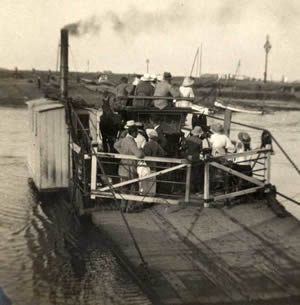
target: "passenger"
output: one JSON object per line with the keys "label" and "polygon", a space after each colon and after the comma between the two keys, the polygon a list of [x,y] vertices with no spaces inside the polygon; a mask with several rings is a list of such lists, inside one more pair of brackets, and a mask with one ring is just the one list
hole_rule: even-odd
{"label": "passenger", "polygon": [[[147,129],[146,131],[149,138],[149,140],[145,145],[143,149],[145,156],[162,157],[163,157],[167,154],[159,144],[158,145],[157,139],[158,141],[158,136],[157,132],[153,129]],[[155,196],[156,192],[156,185],[157,185],[156,181],[156,177],[153,177],[146,180],[141,181],[139,185],[140,185],[140,193],[144,195],[153,196]],[[142,177],[148,174],[150,174],[155,173],[157,169],[156,162],[154,161],[147,161],[146,164],[148,166],[140,166],[138,169],[139,177]]]}
{"label": "passenger", "polygon": [[122,125],[122,121],[119,115],[114,113],[113,112],[110,107],[108,100],[105,98],[103,100],[103,105],[102,107],[103,113],[100,118],[100,131],[102,136],[103,148],[104,152],[108,152],[111,153],[115,152],[114,148],[113,146],[117,138],[118,132]]}
{"label": "passenger", "polygon": [[153,87],[155,89],[158,82],[158,79],[156,75],[155,74],[151,74],[151,78],[154,80],[151,82],[151,84]]}
{"label": "passenger", "polygon": [[116,88],[116,97],[114,103],[114,111],[116,111],[121,115],[123,120],[126,121],[128,120],[127,114],[125,110],[128,105],[128,100],[127,96],[130,95],[133,89],[131,88],[133,88],[132,84],[128,84],[128,79],[127,77],[123,77],[121,78],[121,82]]}
{"label": "passenger", "polygon": [[128,121],[127,121],[124,127],[124,129],[119,132],[120,134],[118,138],[120,139],[123,138],[127,136],[129,127],[133,127],[137,125],[136,124],[134,120],[130,120]]}
{"label": "passenger", "polygon": [[[212,156],[217,156],[225,154],[228,152],[234,152],[235,148],[228,136],[224,134],[224,130],[223,126],[219,123],[218,123],[211,126],[211,130],[214,132],[211,136],[209,140],[211,145],[212,151]],[[212,171],[212,187],[214,190],[223,189],[227,192],[230,184],[228,175],[223,171],[219,169],[214,168]],[[226,166],[229,162],[224,158],[219,160],[222,164]]]}
{"label": "passenger", "polygon": [[[136,126],[128,126],[128,132],[126,136],[115,143],[114,147],[120,154],[129,155],[133,155],[139,158],[143,158],[144,154],[142,150],[138,148],[135,139],[138,133]],[[121,179],[121,182],[137,178],[138,177],[137,172],[137,160],[127,160],[121,159],[119,167],[118,173]],[[127,212],[131,212],[137,209],[135,201],[121,199],[121,209]],[[133,183],[123,187],[123,191],[126,193],[133,194],[137,189],[137,184]]]}
{"label": "passenger", "polygon": [[217,123],[213,125],[212,124],[211,129],[214,133],[211,135],[210,140],[211,145],[212,149],[212,155],[215,156],[225,154],[228,152],[234,152],[235,148],[230,139],[227,135],[224,134],[224,130],[223,126],[219,123]]}
{"label": "passenger", "polygon": [[[140,81],[140,77],[139,75],[135,75],[131,85],[129,85],[128,92],[128,94],[133,96],[136,95],[136,88]],[[133,98],[128,98],[127,105],[128,106],[133,106]]]}
{"label": "passenger", "polygon": [[161,126],[161,119],[159,116],[155,115],[154,115],[150,117],[150,122],[152,126],[152,128],[156,131],[158,135],[158,139],[157,141],[160,146],[165,150],[166,150],[168,145],[167,140],[165,136],[164,132]]}
{"label": "passenger", "polygon": [[144,124],[141,122],[136,122],[136,125],[138,129],[138,132],[144,136],[147,142],[149,140],[148,136],[144,127]]}
{"label": "passenger", "polygon": [[[251,157],[252,156],[239,156],[234,159],[235,164],[234,162],[233,169],[234,169],[248,176],[252,176]],[[240,153],[244,152],[252,150],[251,149],[251,139],[250,135],[246,132],[239,132],[238,135],[238,140],[236,144],[236,153]],[[244,179],[239,179],[235,182],[237,182],[238,189],[241,189],[248,185],[248,181],[247,183]]]}
{"label": "passenger", "polygon": [[116,88],[116,95],[117,101],[120,106],[121,110],[125,107],[127,106],[128,97],[127,99],[127,97],[129,93],[130,93],[132,88],[129,86],[127,77],[123,77],[121,78],[121,82]]}
{"label": "passenger", "polygon": [[143,148],[147,141],[147,135],[143,128],[144,127],[143,123],[139,122],[136,122],[135,125],[136,126],[138,130],[138,134],[135,140],[139,149],[143,149]]}
{"label": "passenger", "polygon": [[[156,86],[154,93],[154,96],[163,97],[173,97],[175,98],[179,96],[179,91],[174,88],[171,83],[172,75],[168,72],[164,72],[163,79],[163,81],[159,82]],[[156,108],[163,109],[167,107],[172,107],[173,105],[174,104],[170,101],[165,99],[156,99],[158,100],[153,100],[153,104]]]}
{"label": "passenger", "polygon": [[190,161],[195,162],[197,163],[192,164],[191,179],[191,192],[193,193],[197,193],[203,190],[204,167],[203,163],[199,162],[200,158],[200,154],[203,146],[201,138],[203,132],[200,126],[195,126],[188,137],[185,140],[185,157]]}
{"label": "passenger", "polygon": [[[185,77],[182,84],[179,88],[180,97],[184,97],[193,98],[195,97],[192,86],[194,83],[194,79],[191,77]],[[176,107],[191,107],[192,103],[191,101],[186,100],[182,100],[177,102],[176,103]]]}
{"label": "passenger", "polygon": [[[138,96],[145,96],[149,97],[153,96],[155,90],[151,82],[154,81],[154,80],[150,74],[146,73],[141,78],[141,80],[136,87],[135,91],[135,95]],[[134,99],[133,102],[133,106],[138,107],[151,107],[152,105],[152,100],[150,99]]]}

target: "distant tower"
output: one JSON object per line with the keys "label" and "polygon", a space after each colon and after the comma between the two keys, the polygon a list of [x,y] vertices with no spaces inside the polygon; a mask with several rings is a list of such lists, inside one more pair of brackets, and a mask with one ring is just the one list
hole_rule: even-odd
{"label": "distant tower", "polygon": [[269,35],[266,36],[266,41],[264,45],[265,53],[265,63],[264,80],[265,84],[267,81],[267,76],[268,60],[268,54],[271,49],[272,46],[271,45],[269,41]]}
{"label": "distant tower", "polygon": [[240,74],[241,61],[239,58],[238,62],[235,73],[235,76]]}
{"label": "distant tower", "polygon": [[146,59],[147,71],[148,74],[149,72],[149,66],[150,60],[148,59]]}

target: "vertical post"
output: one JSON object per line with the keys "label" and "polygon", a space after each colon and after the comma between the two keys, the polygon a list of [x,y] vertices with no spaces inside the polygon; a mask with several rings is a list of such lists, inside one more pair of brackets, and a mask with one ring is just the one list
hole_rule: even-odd
{"label": "vertical post", "polygon": [[224,119],[224,131],[227,136],[231,135],[230,134],[231,119],[232,117],[232,111],[228,109],[225,110]]}
{"label": "vertical post", "polygon": [[60,83],[61,90],[61,94],[62,98],[66,99],[68,96],[68,30],[66,29],[62,29],[61,32],[61,55],[60,59],[61,64],[60,68],[61,78],[61,85]]}
{"label": "vertical post", "polygon": [[266,39],[266,43],[264,44],[265,54],[265,64],[264,79],[264,83],[268,82],[267,81],[267,77],[268,61],[268,54],[271,49],[272,46],[271,45],[269,41],[269,35],[267,35]]}
{"label": "vertical post", "polygon": [[201,76],[202,70],[202,44],[201,42],[200,52],[200,56],[199,71],[199,78]]}
{"label": "vertical post", "polygon": [[[267,169],[266,174],[266,183],[269,184],[271,183],[271,151],[267,153],[266,164]],[[271,149],[271,145],[269,144],[265,146],[267,147],[265,148]]]}
{"label": "vertical post", "polygon": [[210,205],[209,203],[210,197],[209,182],[210,184],[209,173],[209,162],[206,161],[204,167],[204,207],[209,207]]}
{"label": "vertical post", "polygon": [[[97,186],[97,157],[93,152],[91,162],[91,191],[95,191]],[[95,199],[95,196],[91,195],[91,199]]]}
{"label": "vertical post", "polygon": [[[185,198],[185,203],[188,203],[190,200],[190,192],[191,176],[191,166],[192,166],[191,164],[187,164],[186,171],[186,181]],[[193,180],[192,183],[195,183]]]}

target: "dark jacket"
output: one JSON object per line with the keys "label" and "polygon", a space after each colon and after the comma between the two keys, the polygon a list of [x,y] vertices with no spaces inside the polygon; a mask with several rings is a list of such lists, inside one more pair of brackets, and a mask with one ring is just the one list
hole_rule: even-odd
{"label": "dark jacket", "polygon": [[[158,144],[156,140],[152,139],[149,139],[149,140],[145,145],[143,149],[145,156],[163,157],[166,156],[166,153],[162,147]],[[156,162],[154,161],[147,161],[147,165],[152,169],[150,170],[155,170],[156,168]]]}
{"label": "dark jacket", "polygon": [[199,160],[200,153],[202,149],[202,140],[198,137],[193,135],[189,135],[185,140],[185,157],[191,156],[193,162],[194,161]]}
{"label": "dark jacket", "polygon": [[[140,81],[135,90],[135,95],[140,96],[153,96],[154,92],[154,88],[150,81]],[[133,106],[138,107],[148,107],[152,106],[152,100],[148,99],[150,100],[144,99],[146,100],[140,99],[134,99],[133,102]]]}

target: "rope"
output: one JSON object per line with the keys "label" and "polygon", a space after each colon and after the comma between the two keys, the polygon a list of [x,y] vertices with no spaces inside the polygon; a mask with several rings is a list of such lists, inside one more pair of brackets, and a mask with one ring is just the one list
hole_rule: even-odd
{"label": "rope", "polygon": [[271,136],[274,141],[278,147],[287,159],[292,165],[296,170],[298,174],[300,174],[300,170],[299,169],[289,156],[279,143],[271,133]]}
{"label": "rope", "polygon": [[194,69],[194,67],[196,60],[197,57],[198,59],[199,48],[198,48],[195,55],[193,63],[190,74],[191,77]]}
{"label": "rope", "polygon": [[[147,263],[145,260],[139,247],[132,231],[127,220],[124,215],[122,209],[120,209],[120,212],[123,220],[132,239],[135,247],[139,255],[143,265],[147,267]],[[116,206],[117,202],[116,193],[111,183],[108,178],[100,161],[97,157],[96,159],[97,160],[97,164],[100,168],[100,169],[104,176],[106,181],[105,181],[108,185],[113,196]],[[90,145],[92,152],[92,154],[96,155],[97,154],[95,150],[85,129],[76,112],[74,111],[72,106],[71,105],[71,110],[74,114],[76,119],[84,133]]]}
{"label": "rope", "polygon": [[276,190],[276,194],[277,194],[282,197],[298,205],[300,205],[300,202],[297,201],[292,198],[289,197],[277,191]]}

